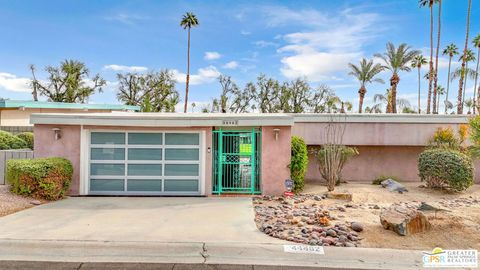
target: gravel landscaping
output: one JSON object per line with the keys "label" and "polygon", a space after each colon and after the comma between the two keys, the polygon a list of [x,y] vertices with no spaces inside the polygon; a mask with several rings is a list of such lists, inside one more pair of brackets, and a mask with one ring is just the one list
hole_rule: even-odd
{"label": "gravel landscaping", "polygon": [[[352,201],[328,198],[325,194],[327,188],[322,185],[307,185],[303,194],[297,195],[292,198],[265,196],[260,196],[253,199],[256,223],[259,230],[270,236],[281,239],[304,244],[328,246],[365,247],[430,250],[437,246],[447,249],[455,249],[468,248],[480,249],[480,185],[475,185],[463,193],[448,194],[442,191],[423,188],[419,187],[420,183],[405,183],[409,191],[404,193],[392,192],[375,184],[343,184],[335,190],[352,195]],[[421,207],[422,202],[442,209],[438,211],[427,210],[422,212],[427,218],[431,226],[427,231],[405,236],[401,236],[390,230],[385,230],[380,221],[380,213],[394,204],[403,207],[417,209]]]}
{"label": "gravel landscaping", "polygon": [[13,194],[9,191],[9,185],[0,185],[0,217],[8,215],[37,205],[45,203],[45,201],[35,199],[21,196]]}

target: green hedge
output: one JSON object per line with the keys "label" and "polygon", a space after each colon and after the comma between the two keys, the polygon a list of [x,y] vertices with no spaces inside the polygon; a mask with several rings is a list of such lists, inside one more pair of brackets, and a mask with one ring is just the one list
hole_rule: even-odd
{"label": "green hedge", "polygon": [[418,164],[419,175],[422,181],[425,181],[428,187],[435,188],[449,188],[456,191],[461,191],[465,190],[474,184],[474,167],[471,157],[458,151],[449,149],[443,149],[433,149],[427,150],[420,154]]}
{"label": "green hedge", "polygon": [[293,136],[291,142],[291,162],[289,167],[292,180],[294,181],[293,191],[296,192],[302,191],[304,187],[304,180],[305,174],[307,170],[308,164],[308,152],[307,147],[302,137]]}
{"label": "green hedge", "polygon": [[24,141],[25,141],[27,147],[33,150],[34,148],[34,134],[31,132],[24,132],[16,135],[16,136]]}
{"label": "green hedge", "polygon": [[57,200],[63,197],[67,191],[71,182],[73,171],[73,166],[69,160],[62,158],[40,158],[36,159],[12,159],[7,161],[7,182],[11,185],[11,189],[13,193],[51,200]]}
{"label": "green hedge", "polygon": [[0,150],[17,149],[23,149],[28,148],[26,142],[22,139],[8,132],[4,131],[0,131]]}

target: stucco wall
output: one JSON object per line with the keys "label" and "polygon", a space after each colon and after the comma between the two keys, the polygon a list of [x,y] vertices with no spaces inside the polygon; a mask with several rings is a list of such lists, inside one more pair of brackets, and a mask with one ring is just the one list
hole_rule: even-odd
{"label": "stucco wall", "polygon": [[[284,194],[285,189],[284,181],[290,177],[290,172],[288,166],[290,163],[291,147],[290,143],[291,139],[291,127],[262,127],[262,134],[261,157],[262,161],[261,166],[261,188],[263,194],[272,195]],[[277,141],[275,138],[275,134],[274,129],[280,129]]]}
{"label": "stucco wall", "polygon": [[[460,124],[424,123],[377,123],[373,122],[365,123],[348,123],[345,124],[345,131],[343,141],[344,144],[348,145],[387,146],[425,146],[432,135],[439,127],[451,127],[456,130]],[[304,123],[300,122],[293,125],[292,134],[303,138],[308,145],[321,145],[325,143],[325,129],[328,123]]]}
{"label": "stucco wall", "polygon": [[[46,125],[34,125],[34,155],[36,158],[45,157],[63,157],[71,161],[74,169],[72,182],[69,194],[74,195],[79,195],[80,177],[80,145],[81,139],[80,130],[80,126],[68,126]],[[61,128],[62,138],[58,140],[54,140],[54,132],[51,128]]]}

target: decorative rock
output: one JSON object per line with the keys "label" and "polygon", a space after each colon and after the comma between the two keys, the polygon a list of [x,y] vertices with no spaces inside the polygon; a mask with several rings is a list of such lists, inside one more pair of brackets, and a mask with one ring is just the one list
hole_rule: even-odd
{"label": "decorative rock", "polygon": [[344,200],[348,201],[352,201],[352,195],[351,193],[343,192],[345,193],[335,192],[328,192],[326,195],[327,198],[332,199]]}
{"label": "decorative rock", "polygon": [[364,227],[363,224],[362,224],[358,222],[352,222],[351,225],[352,230],[357,231],[355,232],[359,232],[363,231]]}
{"label": "decorative rock", "polygon": [[29,204],[36,205],[41,205],[42,203],[38,200],[33,200],[29,202],[31,203]]}
{"label": "decorative rock", "polygon": [[387,189],[388,190],[393,192],[394,191],[401,193],[405,192],[409,192],[408,191],[405,186],[404,186],[398,182],[392,179],[387,179],[381,182],[382,187]]}
{"label": "decorative rock", "polygon": [[403,236],[417,233],[427,231],[431,229],[431,225],[425,215],[416,209],[394,204],[387,209],[382,210],[380,214],[380,221],[384,229],[391,230]]}
{"label": "decorative rock", "polygon": [[337,232],[335,230],[331,229],[330,229],[326,231],[326,234],[329,236],[333,237],[337,236]]}

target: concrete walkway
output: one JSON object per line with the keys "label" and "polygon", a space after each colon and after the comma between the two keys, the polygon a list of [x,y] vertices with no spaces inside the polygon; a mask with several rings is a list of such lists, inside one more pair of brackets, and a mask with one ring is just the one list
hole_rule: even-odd
{"label": "concrete walkway", "polygon": [[281,241],[267,236],[258,231],[254,222],[254,213],[250,198],[202,198],[130,197],[77,197],[43,205],[0,218],[0,239],[57,240],[106,241],[166,242],[187,243],[219,242],[230,243],[280,243]]}

